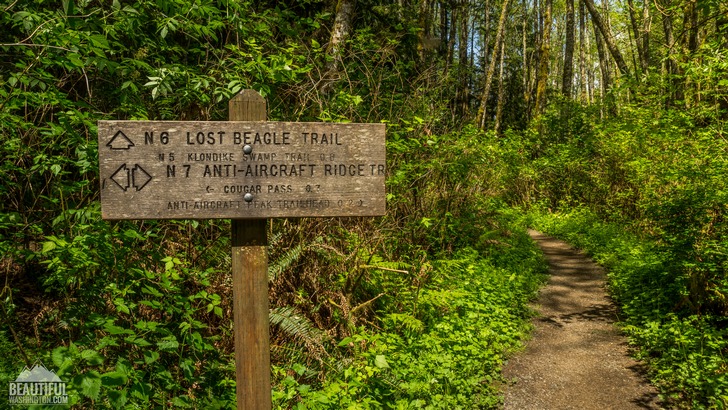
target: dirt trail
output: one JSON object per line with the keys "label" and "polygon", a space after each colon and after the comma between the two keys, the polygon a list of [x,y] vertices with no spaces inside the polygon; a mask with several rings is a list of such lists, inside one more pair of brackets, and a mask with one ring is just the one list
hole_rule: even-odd
{"label": "dirt trail", "polygon": [[537,307],[540,314],[535,320],[535,331],[524,352],[511,359],[504,368],[505,379],[515,381],[505,387],[504,409],[524,410],[528,409],[551,410],[574,409],[585,410],[662,409],[656,391],[643,377],[640,364],[629,357],[627,343],[613,323],[616,319],[616,310],[605,291],[605,276],[603,270],[589,258],[560,241],[531,230],[531,235],[541,248],[549,262],[551,275],[548,283],[540,293]]}

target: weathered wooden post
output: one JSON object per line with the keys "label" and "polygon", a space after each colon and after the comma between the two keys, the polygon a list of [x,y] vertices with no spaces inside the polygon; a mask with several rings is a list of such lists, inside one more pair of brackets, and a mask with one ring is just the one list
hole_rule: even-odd
{"label": "weathered wooden post", "polygon": [[[236,366],[236,392],[238,409],[256,409],[267,410],[271,408],[269,325],[267,263],[267,219],[231,219],[231,226],[234,331]],[[260,94],[253,90],[246,90],[233,97],[229,103],[229,121],[267,121],[266,102]]]}
{"label": "weathered wooden post", "polygon": [[384,184],[386,171],[385,126],[380,124],[266,122],[266,102],[256,91],[245,90],[229,101],[229,121],[98,121],[100,190],[102,218],[113,220],[136,219],[231,219],[234,326],[238,410],[266,410],[271,408],[266,226],[268,218],[279,217],[376,216],[385,214],[386,198]]}

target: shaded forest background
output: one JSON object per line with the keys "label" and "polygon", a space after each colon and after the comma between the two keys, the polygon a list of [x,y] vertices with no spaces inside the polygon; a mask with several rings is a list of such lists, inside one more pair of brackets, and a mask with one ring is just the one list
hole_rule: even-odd
{"label": "shaded forest background", "polygon": [[12,381],[22,367],[41,359],[69,383],[69,393],[76,408],[234,407],[234,365],[232,361],[229,221],[224,220],[111,222],[100,221],[96,120],[225,120],[228,100],[240,90],[254,88],[268,100],[269,120],[383,122],[387,123],[387,215],[379,219],[277,219],[270,224],[270,286],[274,405],[281,408],[497,408],[500,365],[527,334],[528,303],[542,279],[543,263],[523,231],[527,222],[572,239],[611,266],[610,289],[624,312],[624,326],[669,404],[677,408],[725,408],[728,397],[726,318],[728,311],[727,167],[728,65],[728,7],[719,0],[601,1],[588,0],[310,1],[287,2],[202,0],[76,1],[13,1],[0,6],[0,271],[4,277],[0,310],[0,376]]}

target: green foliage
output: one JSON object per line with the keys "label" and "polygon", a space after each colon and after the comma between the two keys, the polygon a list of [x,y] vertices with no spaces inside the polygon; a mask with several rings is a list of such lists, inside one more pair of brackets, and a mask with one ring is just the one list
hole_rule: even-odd
{"label": "green foliage", "polygon": [[[656,114],[647,107],[628,106],[622,108],[625,118],[587,125],[587,121],[573,118],[590,115],[588,111],[570,115],[568,120],[562,119],[560,110],[556,109],[545,117],[549,133],[523,134],[532,159],[513,178],[517,181],[527,178],[535,179],[525,196],[531,202],[538,202],[552,209],[568,209],[584,204],[605,219],[626,222],[667,246],[681,277],[688,279],[687,299],[682,301],[693,311],[724,315],[728,313],[725,271],[728,261],[728,226],[724,220],[728,175],[728,163],[725,155],[728,145],[722,123],[701,127],[696,126],[693,112],[661,111]],[[574,110],[567,105],[562,111]]]}
{"label": "green foliage", "polygon": [[[450,132],[451,113],[446,104],[433,104],[442,94],[438,76],[417,65],[418,18],[395,5],[377,1],[361,3],[361,25],[351,34],[343,52],[341,70],[323,85],[320,77],[327,65],[326,42],[333,15],[324,2],[148,1],[96,3],[70,1],[11,2],[0,16],[0,142],[0,266],[5,276],[0,346],[3,356],[41,358],[67,382],[73,408],[234,407],[234,376],[229,265],[229,223],[212,221],[105,222],[99,217],[96,122],[103,119],[225,120],[228,98],[244,88],[254,88],[266,96],[271,120],[382,121],[388,123],[388,215],[378,219],[272,221],[269,278],[273,306],[270,313],[276,402],[284,406],[375,407],[390,405],[418,408],[427,403],[490,407],[497,402],[492,385],[504,353],[514,348],[522,336],[525,300],[532,295],[536,262],[532,247],[501,212],[500,149],[495,136],[467,128],[462,135]],[[15,377],[19,363],[0,362],[2,381]],[[425,344],[434,346],[419,362],[412,361]],[[527,255],[514,256],[515,249],[528,249]],[[488,360],[484,368],[469,361]],[[468,276],[467,286],[456,281]]]}
{"label": "green foliage", "polygon": [[[726,64],[712,57],[724,54],[724,46],[706,41],[695,54],[681,56],[683,72],[658,87],[653,78],[630,91],[637,103],[619,105],[619,115],[604,119],[598,106],[581,107],[570,101],[556,101],[531,128],[522,132],[506,132],[502,147],[509,164],[508,184],[513,187],[508,196],[509,201],[541,212],[531,217],[534,224],[585,249],[609,269],[609,291],[619,304],[625,330],[639,350],[639,356],[649,364],[652,377],[673,406],[680,408],[726,408],[725,318],[728,313],[728,224],[726,220],[728,168],[724,86],[720,79]],[[665,100],[656,100],[651,93],[659,93]],[[667,84],[672,88],[666,93],[660,88]]]}
{"label": "green foliage", "polygon": [[728,364],[725,357],[728,341],[724,317],[692,313],[686,303],[690,288],[689,279],[680,268],[680,262],[668,246],[627,233],[618,224],[601,222],[595,214],[581,207],[567,213],[534,215],[531,220],[538,228],[561,237],[588,252],[608,268],[608,288],[621,307],[621,326],[637,350],[637,357],[650,364],[650,376],[673,407],[694,409],[723,408],[728,398],[728,378],[724,375]]}
{"label": "green foliage", "polygon": [[[18,363],[14,362],[17,356],[16,351],[16,347],[9,332],[4,331],[0,331],[0,380],[4,381],[7,380],[14,380],[22,369],[22,365],[18,370]],[[0,398],[0,406],[7,406],[8,396],[3,394]]]}
{"label": "green foliage", "polygon": [[[18,330],[17,349],[27,349],[30,357],[41,357],[53,351],[53,363],[67,381],[77,407],[148,407],[150,402],[160,406],[193,407],[202,402],[211,407],[229,407],[234,397],[230,331],[229,287],[211,267],[227,263],[218,250],[226,248],[223,223],[109,223],[99,220],[96,121],[100,119],[223,119],[229,98],[243,88],[256,88],[269,97],[283,85],[290,87],[310,70],[308,51],[296,39],[319,28],[324,15],[299,20],[289,12],[272,9],[258,11],[249,3],[210,1],[141,1],[126,3],[53,2],[9,3],[0,15],[0,142],[0,262],[4,275],[2,329]],[[284,271],[297,257],[294,251],[272,267]],[[3,364],[2,381],[9,380],[16,369],[6,372]],[[16,351],[3,357],[22,357]]]}
{"label": "green foliage", "polygon": [[424,132],[428,127],[424,119],[415,116],[412,120],[402,120],[397,124],[389,124],[387,147],[390,167],[396,169],[388,179],[388,216],[396,221],[400,220],[415,224],[400,228],[413,233],[412,242],[422,246],[434,246],[434,250],[453,249],[471,244],[470,239],[480,236],[483,230],[491,230],[486,225],[492,221],[493,211],[501,208],[497,198],[504,190],[501,173],[502,165],[499,143],[493,134],[487,134],[468,126],[459,133],[440,135]]}
{"label": "green foliage", "polygon": [[409,311],[393,310],[379,310],[383,318],[382,331],[374,333],[363,330],[339,341],[338,346],[348,352],[350,359],[332,363],[329,377],[317,388],[311,382],[311,370],[301,365],[275,369],[279,382],[273,394],[275,408],[313,409],[410,409],[497,408],[500,400],[497,389],[500,367],[506,355],[518,349],[529,328],[526,322],[532,313],[527,305],[543,280],[544,262],[523,231],[513,232],[511,243],[523,245],[508,247],[496,262],[469,248],[459,251],[450,259],[436,261],[429,279],[417,293]]}
{"label": "green foliage", "polygon": [[169,402],[178,407],[192,407],[194,402],[205,399],[212,407],[234,402],[229,355],[222,354],[216,346],[221,338],[218,327],[223,315],[220,295],[209,291],[214,270],[190,272],[175,256],[159,259],[161,269],[150,271],[130,266],[118,280],[101,283],[99,303],[83,306],[72,304],[64,319],[69,327],[79,332],[79,337],[68,345],[54,348],[51,357],[60,377],[70,379],[69,392],[73,403],[106,407],[145,406],[150,402],[162,406]]}

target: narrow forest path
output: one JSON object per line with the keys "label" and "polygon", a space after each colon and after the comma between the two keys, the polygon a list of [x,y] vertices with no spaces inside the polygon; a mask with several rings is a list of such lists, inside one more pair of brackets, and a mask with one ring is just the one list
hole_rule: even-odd
{"label": "narrow forest path", "polygon": [[542,290],[538,300],[539,315],[535,320],[535,328],[532,339],[527,343],[525,351],[510,360],[504,368],[504,375],[509,382],[505,389],[504,401],[505,409],[524,410],[529,409],[550,410],[577,409],[581,410],[662,409],[655,389],[641,375],[640,364],[629,357],[627,342],[614,325],[617,311],[605,292],[605,272],[589,258],[565,243],[534,231],[529,231],[532,237],[543,251],[550,265],[550,280]]}

